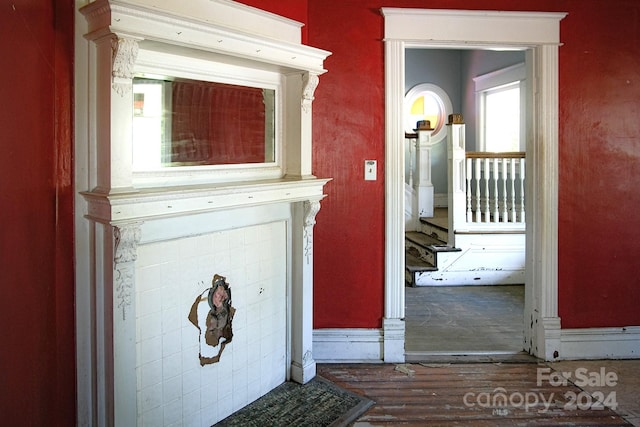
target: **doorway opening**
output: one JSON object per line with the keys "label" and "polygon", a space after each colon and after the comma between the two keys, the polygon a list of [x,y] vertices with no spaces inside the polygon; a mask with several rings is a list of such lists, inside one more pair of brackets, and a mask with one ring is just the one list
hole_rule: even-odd
{"label": "doorway opening", "polygon": [[[433,125],[428,165],[416,164],[411,147],[415,140],[407,139],[405,166],[405,191],[413,196],[405,198],[405,204],[414,205],[416,196],[411,182],[406,181],[406,176],[422,175],[416,168],[428,168],[433,188],[432,216],[412,218],[419,209],[406,205],[405,231],[409,231],[405,265],[409,277],[405,291],[405,355],[407,360],[418,360],[422,357],[438,355],[509,355],[523,352],[525,230],[523,223],[519,234],[510,234],[502,241],[500,232],[486,239],[479,234],[471,245],[470,238],[455,240],[457,252],[446,254],[431,251],[433,246],[421,246],[434,241],[442,247],[454,244],[447,240],[448,230],[447,211],[452,208],[447,194],[450,163],[445,135],[434,138],[439,129]],[[521,152],[524,162],[526,126],[530,125],[531,97],[525,71],[526,49],[435,49],[405,48],[405,126],[415,117],[411,95],[419,88],[428,85],[436,87],[450,100],[443,116],[459,113],[464,119],[465,148],[467,152]],[[456,266],[467,265],[468,274],[488,276],[469,285],[468,279],[456,279],[466,267],[452,267],[456,271],[444,272],[442,266],[449,257],[457,257]],[[477,244],[489,245],[491,255],[481,253],[474,255]],[[501,114],[499,123],[492,122],[494,108]],[[509,97],[502,96],[507,88],[515,88],[517,93],[506,91]],[[482,264],[486,256],[492,256],[491,264]],[[494,265],[501,271],[494,274],[490,270]],[[433,273],[428,272],[438,265],[440,271]],[[430,281],[423,276],[437,273]],[[496,182],[508,177],[496,175]],[[445,134],[451,126],[441,126]],[[435,227],[443,229],[443,238]],[[481,265],[485,271],[475,271]],[[506,277],[504,271],[514,271]],[[485,125],[496,124],[496,129]],[[497,149],[502,145],[510,149]],[[501,251],[510,251],[504,256]],[[422,261],[428,264],[421,268]]]}
{"label": "doorway opening", "polygon": [[438,48],[527,49],[527,63],[533,80],[536,84],[533,99],[531,135],[527,137],[527,151],[529,170],[526,191],[529,202],[526,207],[527,228],[526,234],[525,286],[523,323],[525,351],[544,360],[552,360],[560,349],[560,320],[558,316],[557,269],[558,113],[558,65],[559,23],[566,13],[521,12],[383,8],[385,56],[385,306],[383,323],[384,345],[384,361],[404,361],[405,318],[404,271],[404,163],[402,110],[404,97],[405,47]]}

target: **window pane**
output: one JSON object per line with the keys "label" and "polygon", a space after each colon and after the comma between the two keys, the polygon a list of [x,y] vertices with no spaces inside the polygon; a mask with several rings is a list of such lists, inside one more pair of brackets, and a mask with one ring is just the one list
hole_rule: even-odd
{"label": "window pane", "polygon": [[439,125],[443,120],[445,112],[444,111],[443,103],[435,93],[430,91],[424,91],[419,94],[411,105],[410,111],[409,124],[413,129],[417,122],[422,120],[426,120],[430,121],[431,127],[437,130],[439,129]]}
{"label": "window pane", "polygon": [[485,92],[485,147],[486,151],[495,152],[503,152],[520,151],[520,86],[516,84],[504,89]]}

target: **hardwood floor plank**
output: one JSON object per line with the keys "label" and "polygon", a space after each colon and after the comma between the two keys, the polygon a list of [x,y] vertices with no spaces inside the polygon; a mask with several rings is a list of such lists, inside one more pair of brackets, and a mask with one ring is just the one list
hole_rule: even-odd
{"label": "hardwood floor plank", "polygon": [[372,399],[376,403],[352,425],[357,426],[398,426],[402,425],[443,426],[524,426],[558,425],[579,426],[625,426],[629,424],[609,408],[593,409],[581,409],[570,407],[571,393],[575,396],[585,392],[570,383],[556,387],[545,381],[538,382],[538,368],[548,366],[528,363],[517,364],[474,363],[470,364],[374,364],[318,365],[318,374],[343,387]]}

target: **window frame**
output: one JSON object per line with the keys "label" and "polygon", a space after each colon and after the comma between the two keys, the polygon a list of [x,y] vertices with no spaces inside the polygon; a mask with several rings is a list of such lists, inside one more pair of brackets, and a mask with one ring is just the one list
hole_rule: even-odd
{"label": "window frame", "polygon": [[485,106],[485,100],[488,93],[494,92],[508,86],[518,84],[520,91],[519,101],[520,105],[519,124],[519,151],[526,152],[526,70],[525,63],[523,62],[507,67],[473,78],[475,86],[476,102],[476,112],[477,116],[476,125],[476,132],[477,150],[483,152],[487,149],[485,126],[486,117]]}

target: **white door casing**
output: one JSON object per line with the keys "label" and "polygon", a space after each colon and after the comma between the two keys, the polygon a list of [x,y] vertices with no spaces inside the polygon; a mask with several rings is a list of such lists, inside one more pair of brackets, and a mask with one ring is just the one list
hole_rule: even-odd
{"label": "white door casing", "polygon": [[[385,258],[384,361],[404,361],[404,217],[403,176],[404,171],[403,130],[403,108],[405,67],[404,54],[405,47],[481,49],[510,48],[527,49],[527,64],[533,86],[532,112],[526,147],[529,169],[526,191],[528,196],[527,213],[526,282],[524,324],[526,351],[545,360],[556,358],[560,347],[560,319],[558,315],[557,242],[558,156],[558,68],[559,24],[567,13],[483,11],[395,8],[382,8],[385,24],[385,170]],[[394,326],[391,336],[387,339],[388,324]],[[398,341],[402,334],[402,347]]]}

